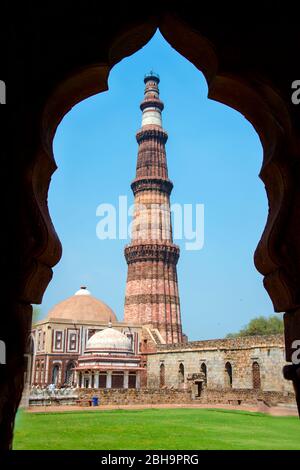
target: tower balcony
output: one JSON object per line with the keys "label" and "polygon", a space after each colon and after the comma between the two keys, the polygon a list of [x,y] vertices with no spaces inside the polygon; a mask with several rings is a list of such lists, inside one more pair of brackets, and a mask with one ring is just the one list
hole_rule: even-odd
{"label": "tower balcony", "polygon": [[149,126],[145,126],[137,132],[136,137],[138,144],[145,140],[152,140],[150,139],[162,141],[163,145],[167,142],[168,136],[167,132],[160,127],[159,126],[151,125],[147,125]]}
{"label": "tower balcony", "polygon": [[128,264],[140,261],[162,261],[166,263],[170,263],[176,265],[178,261],[180,254],[180,250],[179,246],[172,243],[148,243],[144,241],[140,243],[133,243],[126,246],[124,252],[127,263]]}
{"label": "tower balcony", "polygon": [[173,184],[171,180],[167,179],[151,177],[144,177],[140,178],[136,178],[131,184],[131,188],[135,196],[138,192],[150,190],[155,191],[160,191],[166,193],[170,195],[173,188]]}

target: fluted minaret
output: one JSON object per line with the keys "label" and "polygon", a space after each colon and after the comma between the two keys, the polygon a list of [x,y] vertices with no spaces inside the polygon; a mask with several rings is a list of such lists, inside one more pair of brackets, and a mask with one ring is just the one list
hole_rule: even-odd
{"label": "fluted minaret", "polygon": [[170,195],[173,185],[168,176],[165,146],[168,137],[162,126],[161,113],[164,107],[163,103],[159,97],[159,77],[152,72],[144,77],[145,87],[144,99],[140,106],[142,113],[142,126],[136,136],[139,146],[136,173],[136,177],[131,185],[135,198],[134,214],[132,228],[132,241],[125,249],[125,256],[128,266],[128,272],[126,290],[124,320],[149,326],[153,329],[158,329],[165,342],[170,343],[182,342],[182,331],[176,265],[179,257],[179,247],[173,243],[170,209]]}

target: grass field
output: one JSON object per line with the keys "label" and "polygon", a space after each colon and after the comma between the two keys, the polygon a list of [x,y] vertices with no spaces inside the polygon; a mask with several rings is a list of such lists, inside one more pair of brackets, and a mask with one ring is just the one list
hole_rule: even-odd
{"label": "grass field", "polygon": [[214,409],[147,409],[143,410],[118,410],[108,411],[45,413],[27,413],[23,411],[18,412],[16,423],[14,443],[14,449],[70,450],[75,449],[98,450],[104,449],[109,450],[139,449],[172,450],[233,449],[300,449],[300,421],[295,417],[274,417],[259,413]]}

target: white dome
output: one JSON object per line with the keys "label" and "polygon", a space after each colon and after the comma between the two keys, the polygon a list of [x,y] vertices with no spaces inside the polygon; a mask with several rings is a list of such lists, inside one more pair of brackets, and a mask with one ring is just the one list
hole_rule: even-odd
{"label": "white dome", "polygon": [[110,327],[96,333],[88,340],[86,348],[87,352],[119,352],[125,353],[132,352],[131,340],[124,334],[117,330]]}
{"label": "white dome", "polygon": [[91,292],[88,290],[87,289],[85,286],[83,286],[77,291],[76,291],[74,295],[91,295]]}

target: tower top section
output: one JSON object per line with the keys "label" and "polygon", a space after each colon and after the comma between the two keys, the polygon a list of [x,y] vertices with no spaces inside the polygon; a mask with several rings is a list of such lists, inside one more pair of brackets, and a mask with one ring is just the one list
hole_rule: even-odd
{"label": "tower top section", "polygon": [[159,81],[160,83],[160,79],[159,75],[152,71],[151,71],[147,74],[145,74],[144,78],[144,82],[146,85],[147,81],[153,80],[151,81],[156,81],[158,85]]}
{"label": "tower top section", "polygon": [[142,129],[146,126],[155,126],[162,127],[162,120],[161,113],[164,107],[163,103],[159,97],[159,90],[158,85],[160,81],[159,75],[151,71],[144,76],[145,89],[144,92],[144,98],[140,106],[143,113],[142,118]]}

